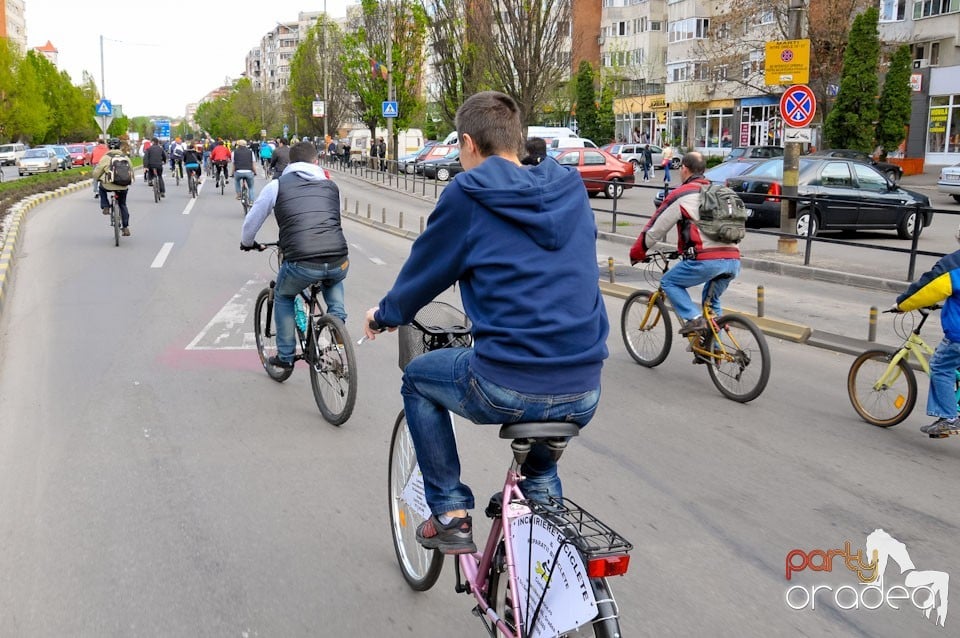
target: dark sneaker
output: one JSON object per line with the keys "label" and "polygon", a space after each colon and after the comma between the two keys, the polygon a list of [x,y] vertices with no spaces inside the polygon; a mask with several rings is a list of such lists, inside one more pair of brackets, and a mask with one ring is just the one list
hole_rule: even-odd
{"label": "dark sneaker", "polygon": [[102,208],[102,214],[105,215],[110,215],[111,213],[111,209],[108,207],[104,207],[106,208]]}
{"label": "dark sneaker", "polygon": [[452,554],[475,553],[477,549],[472,537],[472,520],[469,515],[463,518],[453,518],[448,525],[443,525],[436,516],[432,516],[417,527],[416,534],[416,539],[424,547],[428,549],[435,549],[445,554]]}
{"label": "dark sneaker", "polygon": [[705,331],[708,327],[706,320],[701,316],[685,322],[679,331],[679,334],[685,336],[698,332]]}
{"label": "dark sneaker", "polygon": [[942,435],[946,436],[952,433],[960,432],[960,423],[957,418],[949,419],[944,417],[940,417],[933,423],[920,428],[921,432],[934,436]]}
{"label": "dark sneaker", "polygon": [[122,235],[125,236],[130,236],[131,234],[129,228],[122,228]]}
{"label": "dark sneaker", "polygon": [[273,366],[287,370],[293,369],[295,363],[291,362],[287,362],[280,359],[279,356],[272,356],[268,359],[268,363]]}

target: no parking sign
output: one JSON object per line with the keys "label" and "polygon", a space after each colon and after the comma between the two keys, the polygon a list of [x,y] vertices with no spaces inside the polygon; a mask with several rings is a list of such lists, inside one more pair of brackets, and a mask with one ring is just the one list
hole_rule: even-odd
{"label": "no parking sign", "polygon": [[816,98],[807,85],[793,85],[786,90],[780,99],[780,112],[786,126],[794,128],[802,128],[810,124],[814,117],[816,110]]}

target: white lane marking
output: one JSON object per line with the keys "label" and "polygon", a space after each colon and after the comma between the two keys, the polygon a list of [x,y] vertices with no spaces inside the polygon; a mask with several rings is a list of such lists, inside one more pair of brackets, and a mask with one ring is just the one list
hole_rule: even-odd
{"label": "white lane marking", "polygon": [[165,242],[153,261],[150,268],[162,268],[174,245],[174,242]]}
{"label": "white lane marking", "polygon": [[264,280],[248,280],[241,288],[216,314],[193,340],[186,346],[185,350],[237,350],[255,347],[255,342],[247,324],[255,301],[259,292],[264,286]]}
{"label": "white lane marking", "polygon": [[386,265],[386,262],[381,259],[377,257],[370,257],[369,260],[373,263],[377,265]]}
{"label": "white lane marking", "polygon": [[187,205],[186,206],[182,214],[185,215],[189,215],[194,205],[197,200],[195,198],[191,198]]}
{"label": "white lane marking", "polygon": [[378,257],[374,256],[370,256],[360,245],[354,243],[348,244],[357,251],[366,256],[370,261],[376,265],[386,265],[386,262]]}

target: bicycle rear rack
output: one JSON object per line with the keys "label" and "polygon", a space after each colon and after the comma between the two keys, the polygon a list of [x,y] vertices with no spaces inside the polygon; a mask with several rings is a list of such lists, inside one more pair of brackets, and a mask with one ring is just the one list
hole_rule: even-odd
{"label": "bicycle rear rack", "polygon": [[628,552],[633,549],[633,545],[622,536],[600,520],[569,499],[550,497],[550,502],[546,504],[529,500],[523,502],[533,513],[546,519],[563,532],[567,539],[581,554],[588,558]]}

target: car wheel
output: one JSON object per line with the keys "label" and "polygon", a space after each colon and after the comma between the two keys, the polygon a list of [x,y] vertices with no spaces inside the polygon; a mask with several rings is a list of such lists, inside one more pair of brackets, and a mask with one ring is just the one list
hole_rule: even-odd
{"label": "car wheel", "polygon": [[618,178],[614,178],[605,186],[605,194],[607,198],[613,199],[622,197],[624,187],[622,181]]}
{"label": "car wheel", "polygon": [[679,170],[679,169],[681,165],[681,158],[675,157],[671,159],[671,169],[675,170]]}
{"label": "car wheel", "polygon": [[599,195],[599,191],[587,191],[588,197],[593,198]]}
{"label": "car wheel", "polygon": [[818,221],[816,215],[812,213],[808,208],[798,212],[796,223],[796,235],[803,237],[809,236],[816,237],[818,230]]}
{"label": "car wheel", "polygon": [[960,194],[953,194],[952,197],[955,201],[955,202],[960,203]]}
{"label": "car wheel", "polygon": [[911,210],[903,216],[898,225],[897,230],[898,237],[901,239],[913,239],[914,234],[919,235],[923,227],[923,223],[916,210]]}
{"label": "car wheel", "polygon": [[404,168],[404,172],[409,175],[414,173],[414,166],[410,164],[406,164]]}
{"label": "car wheel", "polygon": [[894,169],[888,169],[885,174],[888,180],[889,180],[895,184],[899,181],[899,172]]}
{"label": "car wheel", "polygon": [[448,181],[450,178],[450,174],[449,169],[445,168],[438,168],[436,176],[439,181]]}
{"label": "car wheel", "polygon": [[630,160],[630,162],[633,166],[635,174],[639,172],[641,168],[639,161],[638,161],[634,159]]}

